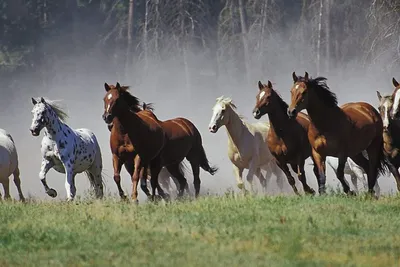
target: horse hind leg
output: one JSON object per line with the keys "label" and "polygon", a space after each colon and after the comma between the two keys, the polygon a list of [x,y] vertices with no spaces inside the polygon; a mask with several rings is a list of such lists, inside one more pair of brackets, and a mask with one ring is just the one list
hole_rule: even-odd
{"label": "horse hind leg", "polygon": [[174,176],[179,182],[179,186],[180,184],[178,191],[178,198],[180,198],[183,196],[185,188],[188,186],[187,181],[182,172],[181,171],[179,164],[174,164],[166,167],[167,169],[173,177]]}
{"label": "horse hind leg", "polygon": [[[381,135],[379,135],[376,139],[375,138],[367,149],[368,156],[369,160],[369,166],[367,174],[368,178],[368,190],[370,194],[375,195],[374,189],[377,182],[377,178],[379,174],[379,169],[383,170],[384,168],[385,160],[383,152],[383,139]],[[389,163],[389,167],[390,169],[390,165]]]}
{"label": "horse hind leg", "polygon": [[2,184],[3,185],[4,193],[4,200],[9,200],[11,199],[9,187],[9,179],[7,176],[5,180],[4,178]]}
{"label": "horse hind leg", "polygon": [[344,177],[344,172],[345,164],[347,160],[347,157],[339,157],[339,159],[337,171],[337,177],[340,182],[341,182],[344,192],[349,195],[355,195],[354,191],[350,190],[350,188],[346,181]]}
{"label": "horse hind leg", "polygon": [[95,160],[91,166],[87,171],[88,176],[91,183],[94,189],[95,195],[96,198],[99,199],[103,198],[104,194],[103,180],[102,173],[102,167],[101,156],[99,157],[96,153],[96,157]]}
{"label": "horse hind leg", "polygon": [[291,164],[293,171],[297,173],[299,181],[302,183],[303,187],[303,189],[306,194],[315,195],[315,190],[310,187],[307,183],[304,166],[305,162],[305,160],[301,160],[298,165],[294,164]]}
{"label": "horse hind leg", "polygon": [[24,202],[25,200],[25,198],[23,194],[21,189],[20,172],[18,167],[14,170],[13,177],[14,183],[17,189],[19,195],[20,201]]}
{"label": "horse hind leg", "polygon": [[194,187],[195,191],[195,195],[196,199],[199,195],[200,191],[201,180],[200,179],[200,165],[198,161],[190,160],[192,161],[189,161],[191,165],[193,176],[194,179],[193,182]]}

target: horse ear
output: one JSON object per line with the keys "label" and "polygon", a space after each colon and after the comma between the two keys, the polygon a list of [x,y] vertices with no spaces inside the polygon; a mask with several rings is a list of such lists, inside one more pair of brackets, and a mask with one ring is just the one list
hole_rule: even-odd
{"label": "horse ear", "polygon": [[377,96],[379,100],[380,102],[382,98],[382,97],[379,91],[375,91],[377,92]]}
{"label": "horse ear", "polygon": [[42,103],[46,103],[45,99],[42,97],[40,99],[41,104]]}
{"label": "horse ear", "polygon": [[106,83],[104,83],[104,86],[107,93],[110,89],[111,89],[109,85]]}
{"label": "horse ear", "polygon": [[294,83],[296,83],[298,80],[298,78],[296,74],[295,73],[294,71],[292,74],[292,75]]}
{"label": "horse ear", "polygon": [[258,81],[258,86],[260,91],[263,90],[264,86],[261,81]]}
{"label": "horse ear", "polygon": [[305,76],[304,77],[307,82],[309,79],[309,77],[308,72],[305,72]]}
{"label": "horse ear", "polygon": [[397,87],[399,86],[399,84],[394,77],[393,77],[392,81],[394,86]]}
{"label": "horse ear", "polygon": [[33,97],[31,98],[33,105],[35,105],[37,104],[37,102]]}
{"label": "horse ear", "polygon": [[117,90],[119,91],[121,88],[121,84],[120,86],[119,82],[117,82],[116,85]]}
{"label": "horse ear", "polygon": [[273,86],[272,85],[271,81],[268,80],[268,87],[272,89]]}

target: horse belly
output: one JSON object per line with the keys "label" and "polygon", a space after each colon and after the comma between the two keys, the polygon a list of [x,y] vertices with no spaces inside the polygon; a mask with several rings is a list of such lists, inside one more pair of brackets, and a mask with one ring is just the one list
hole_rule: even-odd
{"label": "horse belly", "polygon": [[8,178],[14,171],[16,167],[16,159],[13,160],[12,158],[12,154],[9,152],[7,148],[0,146],[0,177]]}

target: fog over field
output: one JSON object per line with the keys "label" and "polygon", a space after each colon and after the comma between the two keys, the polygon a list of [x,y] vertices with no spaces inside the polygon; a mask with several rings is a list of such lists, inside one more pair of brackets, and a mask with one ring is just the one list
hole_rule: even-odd
{"label": "fog over field", "polygon": [[[185,67],[180,60],[181,51],[172,52],[166,57],[156,57],[149,60],[146,73],[141,69],[145,67],[142,61],[126,66],[123,53],[116,53],[114,49],[89,44],[71,49],[65,49],[64,44],[70,48],[70,31],[59,31],[58,35],[42,37],[38,42],[43,51],[49,50],[58,57],[48,58],[43,54],[42,60],[46,63],[37,68],[33,65],[27,70],[13,73],[12,79],[6,79],[0,100],[0,127],[10,132],[18,148],[23,192],[28,196],[49,200],[38,177],[41,162],[40,145],[43,133],[38,137],[33,137],[29,130],[32,118],[31,112],[32,108],[31,97],[44,97],[54,100],[61,100],[69,115],[67,124],[73,128],[89,128],[96,134],[102,150],[106,188],[107,192],[117,195],[117,188],[113,180],[113,172],[109,142],[109,131],[101,117],[103,110],[104,82],[131,86],[131,93],[148,103],[154,103],[156,115],[162,120],[178,117],[188,118],[197,126],[202,135],[204,147],[211,163],[220,168],[214,177],[201,170],[202,192],[222,193],[231,188],[237,191],[235,178],[227,154],[227,136],[225,128],[221,128],[216,134],[209,133],[208,128],[215,99],[222,95],[231,97],[238,108],[238,112],[251,122],[256,121],[252,115],[257,89],[257,82],[270,80],[285,100],[290,103],[289,92],[292,82],[292,71],[303,76],[305,70],[313,77],[317,77],[314,49],[307,43],[288,36],[293,32],[293,27],[286,27],[265,35],[262,58],[254,46],[249,47],[249,81],[245,75],[234,75],[246,71],[243,67],[243,55],[232,53],[221,58],[229,61],[216,76],[214,58],[200,53],[198,45],[187,45],[185,52],[189,65]],[[377,107],[378,103],[376,89],[383,93],[391,93],[393,89],[391,82],[392,77],[397,77],[400,81],[400,68],[398,62],[387,69],[390,58],[384,58],[368,65],[361,65],[358,57],[338,60],[332,55],[329,69],[321,66],[319,75],[327,77],[330,88],[337,94],[339,104],[355,101],[365,101]],[[59,199],[65,199],[65,176],[51,169],[47,176],[49,186],[57,190]],[[382,193],[396,192],[395,182],[392,176],[378,178]],[[81,174],[76,177],[77,195],[83,195],[89,187],[88,179]],[[81,27],[75,27],[72,32],[77,36],[83,36],[93,31],[98,26],[88,23]],[[121,174],[123,188],[127,194],[131,195],[131,180],[123,168]],[[331,168],[327,166],[327,184],[335,189],[339,183]],[[308,184],[317,190],[317,182],[310,165],[306,165]],[[268,193],[278,194],[274,177],[269,184]],[[359,43],[346,43],[348,51],[357,50]],[[259,34],[248,31],[247,36],[248,40],[256,39]],[[12,198],[18,197],[14,184],[10,183]],[[293,194],[285,178],[285,193]],[[193,183],[191,171],[187,175],[189,184]],[[238,37],[234,46],[241,47],[241,41]],[[140,200],[145,200],[143,192],[139,191]],[[269,117],[265,116],[260,121],[267,121]],[[264,72],[259,63],[262,59]],[[302,187],[296,177],[298,188]],[[7,77],[5,71],[1,77]],[[296,26],[296,21],[289,25]],[[163,38],[174,38],[168,35]],[[190,73],[188,81],[188,68]]]}

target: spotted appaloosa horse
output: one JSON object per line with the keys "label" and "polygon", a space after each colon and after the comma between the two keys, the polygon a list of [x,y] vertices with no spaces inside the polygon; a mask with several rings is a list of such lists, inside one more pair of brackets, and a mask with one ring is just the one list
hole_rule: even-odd
{"label": "spotted appaloosa horse", "polygon": [[[324,77],[309,78],[307,71],[304,77],[298,76],[293,72],[292,76],[294,83],[291,89],[291,103],[288,110],[288,114],[291,118],[295,118],[301,110],[306,109],[311,120],[310,126],[308,129],[308,138],[312,148],[312,155],[318,167],[319,173],[318,183],[320,195],[325,193],[326,174],[325,163],[327,156],[331,156],[338,157],[339,161],[337,172],[337,177],[341,183],[346,194],[355,194],[350,189],[344,178],[344,168],[347,158],[350,157],[355,163],[363,168],[368,173],[368,182],[369,192],[373,194],[378,175],[386,172],[387,168],[387,162],[383,150],[383,123],[380,114],[374,107],[367,103],[363,102],[348,103],[338,107],[336,95],[329,88]],[[368,160],[361,154],[365,149],[368,155]]]}
{"label": "spotted appaloosa horse", "polygon": [[66,174],[65,187],[67,194],[67,200],[73,200],[76,194],[75,179],[76,174],[84,172],[86,173],[95,192],[97,198],[103,197],[102,162],[102,157],[99,145],[96,137],[93,132],[88,129],[83,128],[74,130],[68,126],[65,122],[67,115],[54,101],[46,100],[43,98],[36,100],[32,97],[32,102],[34,106],[32,110],[33,117],[30,129],[33,136],[38,136],[43,128],[44,130],[44,136],[41,143],[42,162],[39,176],[47,194],[53,198],[57,196],[57,192],[48,186],[46,180],[46,174],[53,167],[57,172]]}

